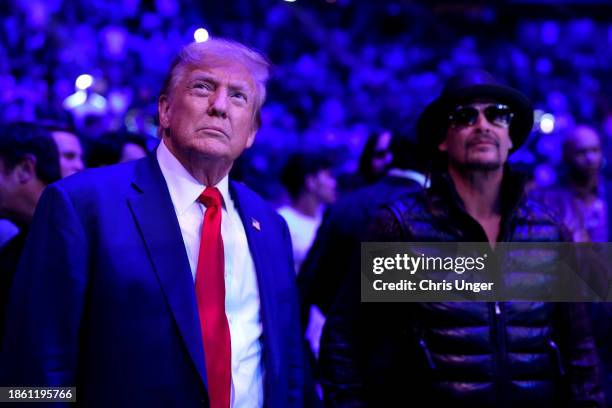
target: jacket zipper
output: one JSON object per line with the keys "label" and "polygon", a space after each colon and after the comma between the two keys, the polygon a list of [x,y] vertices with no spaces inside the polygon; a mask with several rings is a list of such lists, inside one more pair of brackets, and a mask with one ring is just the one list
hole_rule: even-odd
{"label": "jacket zipper", "polygon": [[557,345],[554,341],[554,340],[550,339],[548,342],[549,345],[553,351],[555,355],[555,357],[557,364],[558,371],[561,377],[565,376],[565,371],[560,351]]}
{"label": "jacket zipper", "polygon": [[420,339],[419,340],[419,344],[425,356],[428,365],[431,370],[435,370],[436,366],[430,351],[424,339],[422,338]]}
{"label": "jacket zipper", "polygon": [[507,370],[505,358],[506,350],[505,325],[503,310],[503,304],[500,302],[495,302],[490,305],[490,313],[492,313],[493,333],[493,340],[495,343],[494,352],[496,372],[497,406],[504,407],[508,405],[506,385]]}

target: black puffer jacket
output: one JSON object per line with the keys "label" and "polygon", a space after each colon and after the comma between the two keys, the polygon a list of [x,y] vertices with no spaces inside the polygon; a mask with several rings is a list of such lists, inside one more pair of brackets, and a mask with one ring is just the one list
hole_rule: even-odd
{"label": "black puffer jacket", "polygon": [[[346,283],[329,316],[322,340],[321,361],[327,406],[418,407],[440,406],[459,407],[604,407],[604,398],[599,384],[598,361],[583,304],[542,302],[359,304],[359,278],[355,274]],[[371,241],[460,241],[469,242],[488,241],[480,225],[463,210],[461,201],[447,176],[432,180],[432,188],[425,192],[408,195],[382,211],[372,227]],[[522,183],[508,175],[502,189],[503,214],[500,241],[537,242],[557,242],[565,239],[564,230],[545,209],[523,197]]]}

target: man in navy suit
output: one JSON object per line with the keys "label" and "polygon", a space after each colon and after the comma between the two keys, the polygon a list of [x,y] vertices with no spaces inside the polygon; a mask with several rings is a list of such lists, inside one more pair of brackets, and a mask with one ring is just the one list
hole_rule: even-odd
{"label": "man in navy suit", "polygon": [[253,143],[260,121],[259,111],[264,101],[269,66],[264,57],[240,44],[226,40],[215,39],[185,46],[171,67],[158,103],[162,142],[150,158],[80,173],[49,186],[41,198],[11,295],[0,365],[3,385],[36,386],[76,386],[77,401],[88,406],[134,406],[287,407],[302,406],[303,365],[290,238],[285,222],[252,191],[227,179],[233,162]]}

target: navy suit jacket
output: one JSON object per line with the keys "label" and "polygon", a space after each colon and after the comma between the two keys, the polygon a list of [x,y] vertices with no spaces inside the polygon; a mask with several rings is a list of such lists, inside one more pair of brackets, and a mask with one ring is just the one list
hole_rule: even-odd
{"label": "navy suit jacket", "polygon": [[[41,197],[12,290],[0,363],[3,383],[8,385],[49,386],[77,386],[77,401],[90,406],[208,406],[206,370],[192,275],[173,205],[164,179],[155,156],[137,161],[83,172],[49,186]],[[244,225],[258,280],[263,330],[264,402],[265,407],[293,407],[302,405],[303,362],[290,236],[285,223],[261,198],[243,185],[230,182],[230,192]]]}

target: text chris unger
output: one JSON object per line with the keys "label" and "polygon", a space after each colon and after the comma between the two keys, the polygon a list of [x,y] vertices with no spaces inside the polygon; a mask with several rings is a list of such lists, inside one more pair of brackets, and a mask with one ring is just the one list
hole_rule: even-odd
{"label": "text chris unger", "polygon": [[401,280],[397,282],[385,282],[381,280],[375,280],[373,283],[374,290],[379,291],[468,291],[476,293],[483,291],[492,291],[494,284],[493,282],[469,282],[461,279],[457,279],[451,282],[445,280],[439,281],[425,279],[417,282],[406,280]]}

